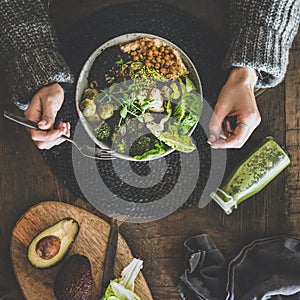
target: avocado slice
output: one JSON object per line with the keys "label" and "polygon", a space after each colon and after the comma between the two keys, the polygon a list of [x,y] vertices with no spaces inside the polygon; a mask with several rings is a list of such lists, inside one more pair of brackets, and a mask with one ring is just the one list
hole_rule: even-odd
{"label": "avocado slice", "polygon": [[29,245],[28,250],[27,256],[29,261],[34,267],[41,268],[47,268],[52,266],[56,264],[63,259],[64,256],[68,253],[71,248],[79,230],[79,225],[77,221],[71,218],[67,218],[60,221],[48,228],[41,232],[35,237],[33,239]]}

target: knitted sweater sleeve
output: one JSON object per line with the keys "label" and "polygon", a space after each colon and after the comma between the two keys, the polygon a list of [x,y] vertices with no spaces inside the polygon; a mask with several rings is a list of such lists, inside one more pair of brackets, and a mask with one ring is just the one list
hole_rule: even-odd
{"label": "knitted sweater sleeve", "polygon": [[1,52],[0,56],[2,68],[6,71],[7,80],[11,89],[13,101],[19,106],[26,105],[37,90],[46,85],[56,82],[67,84],[73,82],[73,76],[60,53],[58,51],[57,38],[53,27],[46,12],[46,8],[42,0],[0,0],[1,17],[0,22],[0,48]]}
{"label": "knitted sweater sleeve", "polygon": [[287,68],[289,51],[290,48],[298,29],[300,18],[300,0],[231,0],[230,4],[231,18],[231,31],[232,37],[228,52],[224,63],[226,68],[245,66],[253,67],[263,75],[258,81],[256,87],[271,87],[276,85],[283,80]]}

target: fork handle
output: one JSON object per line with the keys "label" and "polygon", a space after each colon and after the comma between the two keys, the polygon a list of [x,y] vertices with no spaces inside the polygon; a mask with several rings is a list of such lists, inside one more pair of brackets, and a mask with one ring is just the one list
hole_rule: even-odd
{"label": "fork handle", "polygon": [[38,124],[30,120],[26,119],[25,118],[15,114],[7,111],[6,110],[3,112],[3,116],[10,120],[11,120],[17,123],[27,127],[30,128],[38,130],[42,130],[40,129],[39,129]]}
{"label": "fork handle", "polygon": [[73,143],[73,140],[69,137],[63,134],[61,137],[62,138],[65,140],[70,142]]}
{"label": "fork handle", "polygon": [[[9,112],[5,110],[3,114],[3,116],[10,120],[11,120],[17,123],[29,128],[38,130],[43,131],[47,131],[49,130],[44,130],[39,128],[38,125],[39,124],[32,121],[20,116],[13,113]],[[63,138],[66,140],[71,141],[71,139],[65,135],[62,135],[62,139]]]}

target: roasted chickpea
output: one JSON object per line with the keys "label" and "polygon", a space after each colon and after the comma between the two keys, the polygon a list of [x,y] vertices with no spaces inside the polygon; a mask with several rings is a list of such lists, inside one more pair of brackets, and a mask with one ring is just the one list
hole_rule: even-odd
{"label": "roasted chickpea", "polygon": [[170,66],[170,62],[168,61],[166,61],[164,65],[165,67],[169,67]]}
{"label": "roasted chickpea", "polygon": [[148,44],[149,47],[152,47],[154,45],[153,41],[149,41]]}
{"label": "roasted chickpea", "polygon": [[167,49],[166,48],[164,52],[166,53],[164,54],[169,54],[171,52]]}
{"label": "roasted chickpea", "polygon": [[138,61],[139,60],[139,56],[137,55],[133,57],[134,62],[135,61]]}
{"label": "roasted chickpea", "polygon": [[152,50],[148,50],[147,54],[149,57],[153,56],[153,51]]}
{"label": "roasted chickpea", "polygon": [[164,56],[164,59],[167,61],[171,60],[170,59],[170,54],[169,56],[168,54]]}
{"label": "roasted chickpea", "polygon": [[158,56],[159,54],[158,50],[154,50],[153,52],[154,56]]}
{"label": "roasted chickpea", "polygon": [[165,49],[162,45],[159,49],[159,50],[162,54],[165,50]]}
{"label": "roasted chickpea", "polygon": [[169,72],[166,76],[166,78],[170,79],[171,78],[171,74]]}
{"label": "roasted chickpea", "polygon": [[143,48],[144,47],[146,43],[144,42],[146,41],[141,41],[140,44]]}
{"label": "roasted chickpea", "polygon": [[145,63],[145,66],[149,68],[153,65],[151,64],[149,61]]}
{"label": "roasted chickpea", "polygon": [[172,53],[171,52],[170,57],[171,59],[175,57],[176,56]]}
{"label": "roasted chickpea", "polygon": [[139,58],[142,60],[144,57],[142,54],[139,54]]}
{"label": "roasted chickpea", "polygon": [[173,72],[177,70],[177,66],[174,65],[170,67],[170,70]]}
{"label": "roasted chickpea", "polygon": [[157,49],[157,48],[154,44],[152,47],[153,52],[154,51],[158,50]]}
{"label": "roasted chickpea", "polygon": [[165,64],[165,59],[161,59],[161,64]]}
{"label": "roasted chickpea", "polygon": [[131,51],[131,56],[136,56],[137,54],[137,52],[135,51]]}
{"label": "roasted chickpea", "polygon": [[156,70],[160,69],[160,64],[158,63],[155,64],[155,68]]}
{"label": "roasted chickpea", "polygon": [[160,63],[161,63],[161,59],[162,60],[160,56],[159,55],[156,59],[157,62]]}
{"label": "roasted chickpea", "polygon": [[161,68],[160,71],[162,74],[166,74],[167,71],[166,68]]}

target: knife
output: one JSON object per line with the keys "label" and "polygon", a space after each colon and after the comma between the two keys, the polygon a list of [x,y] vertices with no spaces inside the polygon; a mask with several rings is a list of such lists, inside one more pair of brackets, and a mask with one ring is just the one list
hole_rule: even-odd
{"label": "knife", "polygon": [[118,239],[119,229],[118,221],[114,218],[111,223],[110,231],[108,241],[105,259],[104,266],[103,276],[102,278],[101,293],[103,296],[110,282],[110,280],[114,279],[114,275],[115,261],[118,243]]}

